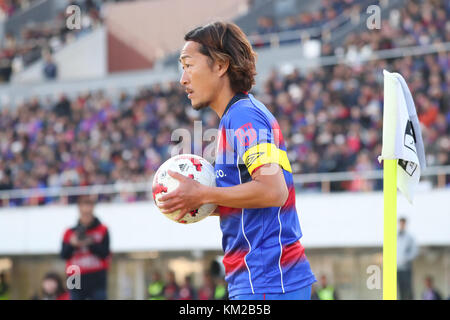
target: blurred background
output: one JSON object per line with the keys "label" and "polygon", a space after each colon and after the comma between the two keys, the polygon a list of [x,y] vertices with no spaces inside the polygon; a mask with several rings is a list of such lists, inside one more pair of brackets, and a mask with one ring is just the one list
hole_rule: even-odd
{"label": "blurred background", "polygon": [[[403,75],[413,95],[422,129],[428,168],[424,171],[413,206],[399,195],[398,216],[406,219],[411,280],[410,297],[416,299],[449,298],[450,291],[450,0],[329,0],[311,1],[289,0],[191,0],[105,1],[95,0],[0,0],[0,299],[44,299],[53,288],[45,280],[65,282],[65,260],[60,255],[65,231],[78,223],[77,195],[95,194],[95,216],[108,227],[111,253],[107,282],[107,299],[222,299],[226,296],[222,265],[221,234],[217,216],[193,225],[178,225],[162,216],[153,204],[151,186],[153,174],[169,156],[179,141],[171,141],[171,133],[178,128],[194,129],[194,121],[202,121],[203,130],[217,127],[219,118],[210,111],[195,112],[178,82],[181,75],[178,57],[185,33],[195,27],[219,19],[233,21],[244,30],[258,54],[257,83],[251,92],[267,105],[279,121],[295,176],[298,210],[303,233],[302,241],[318,282],[315,287],[316,298],[332,297],[339,299],[382,299],[381,283],[383,224],[382,167],[376,158],[381,154],[383,100],[383,69]],[[379,13],[379,28],[371,29],[367,22],[374,13]],[[376,4],[377,11],[366,10]]]}

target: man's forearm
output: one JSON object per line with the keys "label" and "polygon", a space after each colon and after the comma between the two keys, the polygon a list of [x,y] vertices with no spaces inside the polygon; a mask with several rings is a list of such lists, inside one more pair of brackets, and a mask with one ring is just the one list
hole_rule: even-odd
{"label": "man's forearm", "polygon": [[285,204],[289,196],[289,191],[281,167],[277,164],[267,164],[262,166],[257,170],[252,172],[252,181],[229,187],[208,187],[197,182],[180,174],[169,171],[169,175],[178,180],[180,184],[177,189],[167,194],[160,196],[157,205],[163,213],[169,213],[181,210],[179,219],[192,210],[199,208],[203,204],[211,203],[219,206],[235,208],[258,208],[279,207]]}
{"label": "man's forearm", "polygon": [[66,260],[71,258],[73,254],[75,248],[69,243],[63,243],[62,248],[60,254],[61,258]]}
{"label": "man's forearm", "polygon": [[205,203],[212,203],[220,206],[224,206],[234,208],[255,208],[276,207],[281,206],[285,203],[283,197],[279,190],[275,188],[269,188],[261,182],[254,180],[243,184],[230,187],[204,187],[203,194]]}

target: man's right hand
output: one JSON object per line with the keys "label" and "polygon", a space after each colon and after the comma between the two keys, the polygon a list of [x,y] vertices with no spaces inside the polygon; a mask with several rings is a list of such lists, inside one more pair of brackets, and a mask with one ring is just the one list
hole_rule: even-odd
{"label": "man's right hand", "polygon": [[87,238],[83,240],[79,240],[78,236],[75,234],[74,234],[70,237],[69,241],[71,245],[78,248],[79,247],[86,247],[94,243],[93,238],[89,237],[85,237]]}
{"label": "man's right hand", "polygon": [[70,237],[69,241],[71,245],[75,247],[79,247],[81,244],[76,234],[74,234]]}

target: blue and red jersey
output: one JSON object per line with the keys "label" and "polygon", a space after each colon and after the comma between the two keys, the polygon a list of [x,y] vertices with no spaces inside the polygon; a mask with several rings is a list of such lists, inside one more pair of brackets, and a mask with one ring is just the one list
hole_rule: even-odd
{"label": "blue and red jersey", "polygon": [[254,171],[269,163],[278,163],[283,169],[284,176],[290,195],[283,206],[254,209],[219,207],[220,223],[223,235],[222,245],[225,254],[223,261],[225,268],[230,297],[243,294],[261,293],[284,293],[302,288],[316,281],[306,257],[304,249],[299,240],[302,235],[295,203],[295,192],[291,167],[287,156],[285,144],[277,121],[267,108],[250,94],[238,93],[229,103],[220,121],[215,167],[216,173],[216,183],[218,187],[228,187],[249,182]]}

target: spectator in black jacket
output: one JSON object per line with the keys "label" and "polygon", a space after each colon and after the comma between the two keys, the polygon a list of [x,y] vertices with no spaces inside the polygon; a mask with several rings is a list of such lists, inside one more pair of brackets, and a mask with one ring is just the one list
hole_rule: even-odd
{"label": "spectator in black jacket", "polygon": [[58,74],[58,67],[55,62],[53,58],[51,53],[47,51],[44,51],[43,58],[44,58],[43,75],[46,80],[54,80],[57,78]]}
{"label": "spectator in black jacket", "polygon": [[176,282],[175,274],[173,271],[169,270],[167,273],[167,283],[164,288],[164,295],[166,300],[177,300],[179,297],[179,287],[177,283]]}
{"label": "spectator in black jacket", "polygon": [[74,276],[73,270],[79,271],[80,275],[80,286],[76,288],[76,281],[74,281],[75,288],[69,288],[70,292],[70,296],[72,300],[84,300],[88,299],[97,300],[105,300],[107,297],[106,291],[107,285],[107,274],[110,260],[109,235],[107,227],[100,222],[98,218],[94,216],[94,212],[95,200],[90,196],[81,196],[78,200],[78,206],[80,214],[80,218],[78,224],[74,227],[67,230],[64,235],[61,253],[61,257],[67,260],[66,267],[66,271],[68,275]]}
{"label": "spectator in black jacket", "polygon": [[9,286],[6,280],[6,275],[3,271],[1,274],[0,272],[0,300],[9,300]]}

